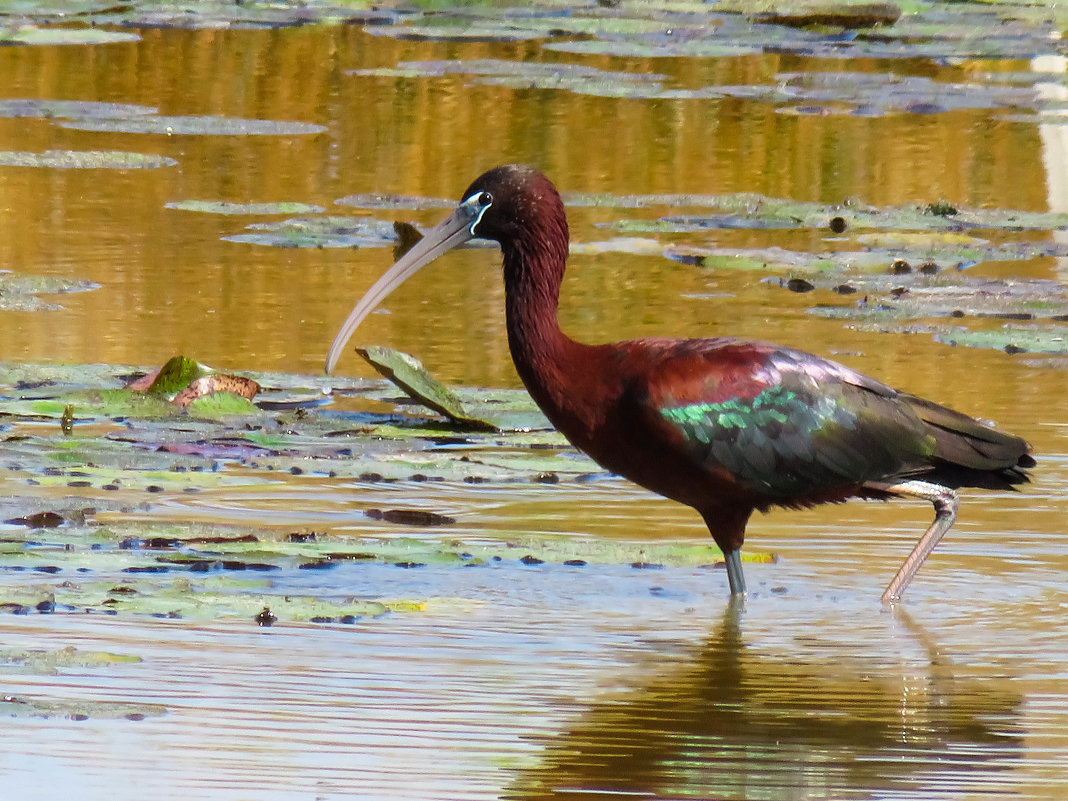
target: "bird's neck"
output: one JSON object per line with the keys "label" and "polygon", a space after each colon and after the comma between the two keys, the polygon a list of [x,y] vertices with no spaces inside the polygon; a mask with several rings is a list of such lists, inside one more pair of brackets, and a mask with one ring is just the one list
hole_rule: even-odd
{"label": "bird's neck", "polygon": [[596,424],[590,415],[600,413],[594,407],[586,408],[593,399],[578,390],[583,375],[594,366],[597,348],[573,341],[560,329],[558,318],[559,293],[563,278],[566,247],[556,249],[541,247],[526,251],[521,241],[505,249],[506,317],[509,345],[518,374],[534,400],[555,426],[573,440]]}

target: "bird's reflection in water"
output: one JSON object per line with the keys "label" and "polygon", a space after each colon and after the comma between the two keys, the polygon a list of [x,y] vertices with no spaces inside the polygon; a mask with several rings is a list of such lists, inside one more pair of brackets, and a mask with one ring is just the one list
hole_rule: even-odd
{"label": "bird's reflection in water", "polygon": [[[894,610],[893,639],[876,655],[842,643],[788,659],[747,649],[741,624],[744,609],[740,601],[731,604],[718,628],[690,658],[675,658],[642,684],[594,702],[569,729],[547,742],[540,763],[519,775],[506,799],[672,798],[735,799],[853,799],[897,797],[913,799],[959,797],[970,792],[1009,794],[1007,773],[1022,754],[1021,698],[1006,681],[965,675],[939,656],[923,630],[900,609]],[[898,657],[898,649],[915,653],[908,661]]]}

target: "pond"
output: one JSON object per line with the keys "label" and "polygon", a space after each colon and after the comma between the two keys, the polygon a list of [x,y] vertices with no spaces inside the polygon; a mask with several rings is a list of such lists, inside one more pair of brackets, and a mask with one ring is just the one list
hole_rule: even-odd
{"label": "pond", "polygon": [[[823,799],[1062,798],[1068,781],[1068,347],[1068,95],[1060,11],[1003,5],[925,5],[879,28],[839,8],[829,19],[762,19],[725,4],[597,4],[425,11],[323,4],[62,2],[20,4],[0,50],[0,485],[0,771],[20,799],[574,799],[582,798]],[[351,351],[328,378],[322,360],[348,309],[394,259],[394,222],[432,225],[482,170],[508,161],[536,164],[563,191],[573,240],[560,317],[569,335],[592,342],[665,334],[765,338],[832,357],[892,385],[992,421],[1031,442],[1039,465],[1018,493],[963,490],[960,518],[899,605],[882,607],[878,595],[932,516],[927,503],[857,503],[754,517],[746,539],[748,598],[728,603],[726,574],[697,514],[600,471],[549,431],[468,432],[407,401]],[[529,419],[505,339],[499,250],[475,246],[450,253],[393,294],[353,338],[414,354],[442,382]],[[260,406],[243,416],[160,415],[114,400],[128,375],[157,368],[177,353],[261,382]]]}

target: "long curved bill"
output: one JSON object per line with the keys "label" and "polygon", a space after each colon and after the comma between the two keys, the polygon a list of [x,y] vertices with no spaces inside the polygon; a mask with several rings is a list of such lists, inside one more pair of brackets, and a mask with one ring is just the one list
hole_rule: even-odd
{"label": "long curved bill", "polygon": [[343,349],[353,333],[364,319],[396,288],[421,268],[449,250],[458,246],[474,237],[473,230],[487,207],[475,205],[473,198],[464,202],[447,218],[433,228],[382,275],[356,304],[336,335],[327,355],[325,370],[328,374],[332,371]]}

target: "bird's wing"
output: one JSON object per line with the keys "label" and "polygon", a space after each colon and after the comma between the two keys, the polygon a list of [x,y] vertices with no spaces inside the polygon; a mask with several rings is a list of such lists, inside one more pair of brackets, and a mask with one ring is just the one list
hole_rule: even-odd
{"label": "bird's wing", "polygon": [[647,424],[686,451],[693,462],[712,471],[726,472],[740,485],[771,500],[792,503],[842,487],[925,469],[935,442],[907,403],[891,388],[839,364],[803,352],[764,343],[727,340],[651,343],[663,351],[647,361],[646,369],[635,372],[629,393]]}

